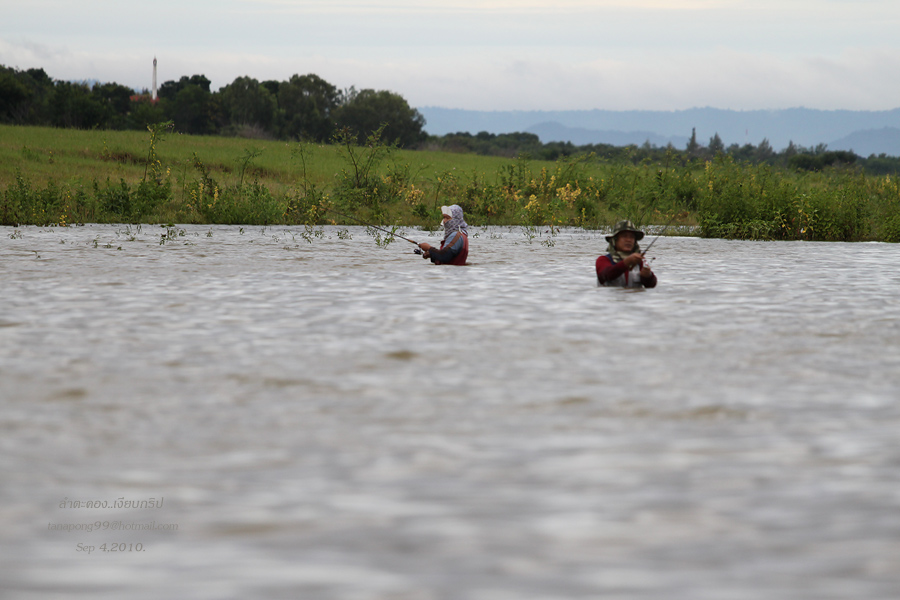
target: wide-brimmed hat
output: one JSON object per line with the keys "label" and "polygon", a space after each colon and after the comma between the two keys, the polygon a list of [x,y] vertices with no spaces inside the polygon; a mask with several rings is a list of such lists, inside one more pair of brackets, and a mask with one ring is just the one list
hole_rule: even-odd
{"label": "wide-brimmed hat", "polygon": [[633,223],[629,220],[621,220],[615,224],[612,233],[608,236],[605,237],[608,242],[613,242],[614,238],[620,233],[624,231],[632,231],[635,235],[635,240],[638,241],[644,237],[644,233],[635,227]]}

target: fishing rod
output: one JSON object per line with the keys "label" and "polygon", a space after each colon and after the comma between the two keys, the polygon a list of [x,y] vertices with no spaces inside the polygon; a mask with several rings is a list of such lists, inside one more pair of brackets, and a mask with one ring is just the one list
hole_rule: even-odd
{"label": "fishing rod", "polygon": [[351,216],[339,212],[329,208],[324,209],[328,211],[345,218],[350,219],[371,228],[382,231],[394,237],[397,237],[412,243],[418,246],[418,242],[378,226],[373,225]]}
{"label": "fishing rod", "polygon": [[646,257],[646,254],[653,245],[665,232],[674,220],[676,215],[674,213],[662,230],[641,253]]}

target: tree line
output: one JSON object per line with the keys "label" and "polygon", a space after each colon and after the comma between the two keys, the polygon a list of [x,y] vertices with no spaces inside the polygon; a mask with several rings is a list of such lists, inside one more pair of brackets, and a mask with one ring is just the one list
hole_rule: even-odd
{"label": "tree line", "polygon": [[384,90],[350,88],[343,91],[315,74],[295,75],[285,81],[261,81],[244,76],[213,92],[209,78],[199,74],[161,83],[156,102],[145,89],[141,94],[119,83],[89,83],[54,80],[42,69],[19,70],[0,65],[0,123],[88,129],[146,129],[148,125],[170,121],[179,133],[236,136],[261,139],[306,140],[321,143],[333,142],[337,133],[354,135],[360,144],[381,127],[380,138],[408,149],[427,149],[510,157],[518,156],[551,161],[588,153],[612,160],[631,162],[681,160],[709,160],[723,153],[740,162],[777,166],[799,171],[819,171],[829,167],[853,167],[877,175],[900,173],[900,158],[882,155],[863,158],[850,151],[831,151],[823,144],[807,148],[792,143],[777,152],[765,138],[758,144],[725,145],[717,132],[705,146],[697,138],[694,130],[685,149],[648,144],[621,147],[607,144],[574,145],[570,142],[542,142],[537,135],[525,132],[495,134],[484,131],[475,134],[460,132],[433,137],[424,132],[425,118],[399,94]]}
{"label": "tree line", "polygon": [[757,146],[749,143],[725,145],[718,133],[711,137],[706,146],[699,142],[694,129],[685,149],[677,149],[673,145],[659,146],[646,142],[642,145],[617,146],[603,143],[575,145],[570,142],[552,142],[542,143],[536,134],[522,132],[495,134],[483,131],[476,134],[458,132],[438,137],[430,137],[419,146],[427,149],[510,157],[520,157],[552,161],[589,154],[617,163],[625,162],[636,165],[644,163],[665,164],[674,160],[681,163],[710,161],[721,155],[727,156],[739,163],[762,164],[803,172],[821,171],[827,168],[858,168],[872,175],[900,174],[900,158],[882,154],[863,158],[851,151],[829,150],[826,144],[806,147],[792,143],[777,152],[765,138]]}
{"label": "tree line", "polygon": [[203,75],[183,76],[177,81],[166,81],[159,86],[157,100],[153,100],[146,89],[141,93],[118,83],[93,83],[54,80],[42,69],[20,70],[0,65],[0,123],[85,129],[142,130],[151,124],[171,121],[178,132],[190,134],[241,136],[257,138],[329,142],[338,130],[349,129],[363,142],[369,134],[383,125],[382,137],[402,147],[411,147],[425,140],[424,117],[401,96],[390,91],[352,88],[343,91],[315,74],[294,75],[287,81],[259,81],[250,77],[239,77],[217,91],[211,91],[211,81]]}

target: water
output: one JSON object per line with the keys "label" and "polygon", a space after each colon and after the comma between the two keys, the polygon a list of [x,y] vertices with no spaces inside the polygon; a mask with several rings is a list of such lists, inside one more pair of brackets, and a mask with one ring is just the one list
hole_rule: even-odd
{"label": "water", "polygon": [[[297,228],[178,226],[161,246],[167,228],[118,226],[0,229],[0,598],[271,598],[431,600],[658,599],[891,599],[900,597],[900,312],[900,252],[889,244],[752,243],[663,237],[652,249],[659,287],[637,292],[596,287],[592,262],[606,247],[601,234],[573,231],[533,238],[510,228],[473,229],[469,267],[435,267],[414,255],[403,240],[382,248],[360,228],[330,229],[309,244]],[[152,500],[159,508],[124,508],[122,503]],[[76,508],[87,501],[107,501],[107,508]],[[411,230],[407,236],[434,242],[431,235]]]}

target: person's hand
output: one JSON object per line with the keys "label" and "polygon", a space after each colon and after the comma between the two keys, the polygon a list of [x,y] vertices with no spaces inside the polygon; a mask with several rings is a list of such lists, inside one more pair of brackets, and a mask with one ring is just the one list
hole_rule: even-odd
{"label": "person's hand", "polygon": [[647,266],[645,266],[640,269],[640,276],[644,278],[648,278],[648,277],[652,276],[652,272],[650,268]]}
{"label": "person's hand", "polygon": [[424,251],[429,251],[432,247],[431,245],[425,242],[422,242],[417,245]]}
{"label": "person's hand", "polygon": [[637,253],[632,253],[623,259],[623,261],[629,269],[630,269],[641,263],[643,258],[643,254]]}

